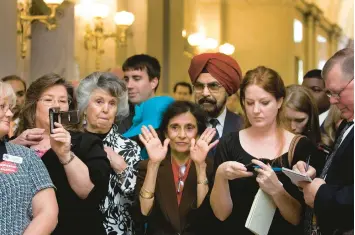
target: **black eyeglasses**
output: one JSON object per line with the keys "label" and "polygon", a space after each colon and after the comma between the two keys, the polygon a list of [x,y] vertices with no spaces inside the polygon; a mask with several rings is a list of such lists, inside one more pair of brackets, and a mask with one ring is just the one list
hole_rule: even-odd
{"label": "black eyeglasses", "polygon": [[193,87],[195,92],[199,93],[203,92],[204,89],[207,85],[208,90],[212,93],[215,93],[219,91],[219,89],[223,86],[217,82],[205,83],[207,84],[196,82]]}
{"label": "black eyeglasses", "polygon": [[353,81],[354,77],[347,83],[347,85],[345,87],[338,92],[336,93],[334,93],[328,90],[325,91],[326,95],[330,98],[332,97],[336,99],[339,99],[342,92],[347,88],[349,84]]}

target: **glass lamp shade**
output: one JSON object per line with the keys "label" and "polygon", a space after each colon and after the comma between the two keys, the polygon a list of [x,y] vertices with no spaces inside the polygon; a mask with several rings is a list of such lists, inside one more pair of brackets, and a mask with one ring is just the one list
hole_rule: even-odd
{"label": "glass lamp shade", "polygon": [[115,14],[114,19],[115,24],[119,26],[128,26],[132,25],[135,19],[135,16],[130,12],[124,11],[120,11]]}
{"label": "glass lamp shade", "polygon": [[48,5],[58,5],[62,4],[64,0],[44,0],[44,2]]}
{"label": "glass lamp shade", "polygon": [[200,47],[201,49],[212,50],[217,48],[218,46],[218,41],[216,39],[210,38],[206,38],[200,45]]}
{"label": "glass lamp shade", "polygon": [[224,53],[222,54],[230,55],[234,53],[235,49],[235,48],[232,44],[226,43],[222,45],[219,48],[219,52]]}
{"label": "glass lamp shade", "polygon": [[95,17],[100,18],[105,18],[108,16],[109,12],[109,8],[107,5],[98,3],[83,3],[75,5],[75,14],[88,20]]}
{"label": "glass lamp shade", "polygon": [[201,43],[205,40],[205,36],[201,33],[197,32],[198,33],[194,33],[188,36],[188,43],[192,46],[197,46],[201,45]]}

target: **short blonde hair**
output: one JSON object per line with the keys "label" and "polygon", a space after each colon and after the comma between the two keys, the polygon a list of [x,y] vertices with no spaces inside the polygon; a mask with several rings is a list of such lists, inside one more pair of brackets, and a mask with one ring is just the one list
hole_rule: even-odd
{"label": "short blonde hair", "polygon": [[16,104],[16,96],[12,87],[10,84],[3,82],[0,81],[0,99],[3,99],[8,101],[10,108],[13,108]]}

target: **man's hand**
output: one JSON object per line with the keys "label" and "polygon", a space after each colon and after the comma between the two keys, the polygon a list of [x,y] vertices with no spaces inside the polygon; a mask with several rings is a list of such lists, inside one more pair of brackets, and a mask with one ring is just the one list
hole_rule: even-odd
{"label": "man's hand", "polygon": [[304,198],[307,205],[311,207],[312,208],[314,208],[314,203],[315,197],[318,191],[320,186],[327,183],[322,179],[318,178],[316,178],[311,182],[299,182],[299,187],[303,189]]}
{"label": "man's hand", "polygon": [[316,169],[309,165],[307,170],[306,171],[307,165],[304,161],[298,161],[293,167],[292,169],[297,172],[299,172],[299,173],[308,175],[311,179],[314,179],[316,175]]}

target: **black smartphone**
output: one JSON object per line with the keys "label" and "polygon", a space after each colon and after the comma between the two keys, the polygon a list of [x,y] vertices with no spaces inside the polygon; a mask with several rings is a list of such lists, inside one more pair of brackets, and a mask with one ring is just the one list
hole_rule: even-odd
{"label": "black smartphone", "polygon": [[65,112],[64,111],[60,111],[59,108],[50,108],[49,111],[49,117],[50,133],[53,133],[53,129],[55,128],[54,124],[55,122],[63,124],[75,124],[79,123],[79,110],[73,110]]}
{"label": "black smartphone", "polygon": [[[252,172],[254,172],[254,168],[259,165],[257,165],[251,162],[248,164],[244,166],[246,167],[247,171]],[[261,159],[256,159],[264,163],[265,164],[269,164],[271,165],[272,160],[263,158],[259,158]]]}

